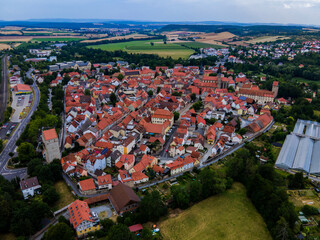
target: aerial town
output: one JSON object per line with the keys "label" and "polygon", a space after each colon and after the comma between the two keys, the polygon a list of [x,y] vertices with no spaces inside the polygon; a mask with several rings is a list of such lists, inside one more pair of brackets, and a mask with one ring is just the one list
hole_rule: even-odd
{"label": "aerial town", "polygon": [[319,93],[320,65],[319,27],[268,25],[261,29],[256,25],[243,25],[182,23],[119,21],[60,21],[0,21],[0,54],[1,58],[0,107],[0,202],[3,211],[0,218],[0,239],[41,240],[103,239],[146,240],[169,239],[320,239],[320,97]]}

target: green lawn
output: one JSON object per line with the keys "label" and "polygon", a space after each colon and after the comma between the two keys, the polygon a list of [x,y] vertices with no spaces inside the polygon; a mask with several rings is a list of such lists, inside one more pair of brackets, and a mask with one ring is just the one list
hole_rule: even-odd
{"label": "green lawn", "polygon": [[60,198],[57,202],[54,207],[55,210],[58,210],[66,206],[71,203],[75,200],[75,198],[68,188],[68,187],[65,182],[61,180],[62,181],[56,182],[54,186],[56,190],[60,196]]}
{"label": "green lawn", "polygon": [[[89,46],[89,48],[97,49],[101,49],[107,51],[111,51],[122,50],[131,53],[155,54],[156,54],[162,57],[166,57],[169,56],[175,59],[182,58],[186,59],[195,52],[190,49],[174,43],[170,43],[164,44],[160,38],[155,40],[150,40],[134,41],[115,43],[104,44]],[[152,47],[151,42],[155,43]]]}
{"label": "green lawn", "polygon": [[195,48],[215,48],[219,49],[224,47],[220,45],[208,44],[209,43],[196,42],[183,42],[181,43],[175,43],[179,45],[184,45],[188,47]]}
{"label": "green lawn", "polygon": [[176,217],[172,217],[160,223],[159,227],[164,239],[185,240],[204,240],[208,239],[223,240],[246,240],[251,239],[260,240],[272,240],[271,236],[267,229],[266,225],[262,218],[246,195],[246,189],[241,183],[235,183],[231,189],[224,193],[207,199],[199,203],[184,211]]}
{"label": "green lawn", "polygon": [[76,41],[80,41],[85,39],[83,38],[75,38],[69,37],[71,38],[65,37],[67,38],[33,38],[32,41],[47,42],[52,42],[50,41],[54,42],[58,41],[61,42]]}

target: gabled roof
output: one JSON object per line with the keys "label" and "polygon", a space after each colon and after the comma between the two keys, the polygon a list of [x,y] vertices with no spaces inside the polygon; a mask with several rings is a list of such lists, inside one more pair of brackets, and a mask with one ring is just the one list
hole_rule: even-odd
{"label": "gabled roof", "polygon": [[96,189],[94,182],[92,178],[84,180],[78,182],[79,185],[82,191],[85,191],[92,190]]}
{"label": "gabled roof", "polygon": [[139,198],[132,189],[124,184],[120,183],[118,185],[113,188],[110,192],[110,194],[109,199],[115,209],[118,213],[127,205],[131,203],[136,203],[140,202],[140,199]]}
{"label": "gabled roof", "polygon": [[73,226],[75,229],[84,221],[94,222],[94,220],[92,218],[90,210],[87,203],[83,201],[77,200],[76,199],[68,208],[69,213],[70,217],[70,222]]}

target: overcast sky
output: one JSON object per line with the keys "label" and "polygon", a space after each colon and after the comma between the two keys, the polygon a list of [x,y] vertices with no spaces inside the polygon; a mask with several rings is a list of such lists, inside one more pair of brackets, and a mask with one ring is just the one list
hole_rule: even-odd
{"label": "overcast sky", "polygon": [[282,23],[309,24],[320,25],[320,0],[0,0],[0,20],[18,20],[52,18],[89,19],[111,19],[134,20],[165,21],[229,21],[257,23]]}

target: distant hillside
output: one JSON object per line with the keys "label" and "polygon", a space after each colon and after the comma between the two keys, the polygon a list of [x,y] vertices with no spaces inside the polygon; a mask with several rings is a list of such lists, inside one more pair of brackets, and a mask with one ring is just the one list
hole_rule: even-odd
{"label": "distant hillside", "polygon": [[297,34],[301,32],[303,27],[301,26],[282,26],[264,25],[246,26],[224,25],[186,25],[170,24],[160,29],[160,32],[171,31],[180,31],[203,32],[230,32],[236,35],[241,36],[248,35],[246,36],[261,34],[284,35],[288,35]]}

